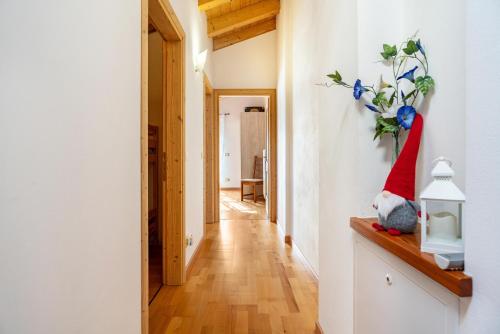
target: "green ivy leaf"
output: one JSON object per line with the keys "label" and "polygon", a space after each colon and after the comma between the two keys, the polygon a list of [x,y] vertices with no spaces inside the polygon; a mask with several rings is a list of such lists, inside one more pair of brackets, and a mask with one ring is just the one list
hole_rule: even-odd
{"label": "green ivy leaf", "polygon": [[392,118],[385,118],[381,116],[378,116],[376,120],[376,124],[374,140],[386,134],[390,134],[397,133],[399,130],[399,125],[396,117]]}
{"label": "green ivy leaf", "polygon": [[342,81],[342,77],[338,71],[334,71],[336,72],[333,74],[328,74],[327,76],[332,79],[335,83],[341,83]]}
{"label": "green ivy leaf", "polygon": [[435,83],[432,77],[428,75],[424,75],[426,76],[420,76],[416,78],[415,82],[415,86],[418,90],[422,92],[424,96],[435,86]]}
{"label": "green ivy leaf", "polygon": [[407,42],[407,44],[405,48],[403,48],[404,53],[408,55],[411,55],[419,51],[415,41],[411,40]]}
{"label": "green ivy leaf", "polygon": [[382,57],[386,60],[397,55],[397,49],[396,45],[391,46],[387,44],[383,44],[383,52],[381,52]]}
{"label": "green ivy leaf", "polygon": [[388,105],[390,108],[393,104],[394,100],[396,96],[396,91],[394,91],[389,100]]}
{"label": "green ivy leaf", "polygon": [[415,94],[416,94],[416,89],[413,90],[405,96],[404,95],[403,101],[405,102],[411,97]]}
{"label": "green ivy leaf", "polygon": [[377,106],[384,105],[388,105],[388,101],[386,97],[384,92],[380,92],[375,94],[377,95],[372,99],[372,103]]}

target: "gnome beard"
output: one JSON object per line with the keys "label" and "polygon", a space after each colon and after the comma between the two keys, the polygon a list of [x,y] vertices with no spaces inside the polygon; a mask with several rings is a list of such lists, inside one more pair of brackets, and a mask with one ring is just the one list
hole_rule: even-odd
{"label": "gnome beard", "polygon": [[401,196],[392,193],[388,191],[384,191],[377,195],[374,201],[373,206],[378,212],[379,223],[374,223],[373,226],[377,231],[386,231],[392,235],[399,235],[402,233],[414,233],[417,224],[420,208],[419,204],[413,201],[409,201]]}
{"label": "gnome beard", "polygon": [[405,198],[398,195],[393,194],[388,191],[384,191],[377,195],[374,201],[373,206],[378,212],[379,217],[381,217],[386,221],[389,215],[395,208],[405,204],[406,202]]}
{"label": "gnome beard", "polygon": [[375,198],[373,206],[378,212],[379,220],[379,224],[376,223],[372,225],[377,231],[387,231],[393,235],[399,235],[402,233],[413,233],[416,228],[420,207],[415,201],[415,169],[423,126],[423,119],[421,115],[417,113],[413,122],[412,127],[402,151],[399,157],[393,167],[386,181],[383,192]]}

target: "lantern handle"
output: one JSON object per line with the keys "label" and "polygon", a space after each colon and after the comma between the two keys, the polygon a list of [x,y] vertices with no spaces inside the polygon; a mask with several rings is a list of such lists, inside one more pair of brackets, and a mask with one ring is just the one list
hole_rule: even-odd
{"label": "lantern handle", "polygon": [[432,161],[433,166],[434,165],[441,161],[447,162],[446,163],[450,166],[448,167],[452,167],[452,161],[447,158],[443,156],[441,156],[437,158]]}

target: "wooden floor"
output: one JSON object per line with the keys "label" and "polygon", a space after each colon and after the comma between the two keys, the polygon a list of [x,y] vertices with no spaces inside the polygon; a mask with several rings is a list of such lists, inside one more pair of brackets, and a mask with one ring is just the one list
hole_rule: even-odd
{"label": "wooden floor", "polygon": [[265,201],[263,197],[259,197],[256,204],[253,200],[252,196],[245,197],[244,201],[241,201],[240,189],[235,189],[233,190],[222,190],[220,194],[220,220],[235,219],[258,220],[264,220],[267,218]]}
{"label": "wooden floor", "polygon": [[220,334],[227,333],[293,333],[300,334],[315,333],[315,321],[317,317],[317,283],[295,252],[283,242],[277,231],[276,225],[265,220],[245,219],[233,219],[207,225],[207,235],[184,286],[176,287],[167,286],[162,288],[150,306],[150,333],[187,333],[191,334],[204,333]]}

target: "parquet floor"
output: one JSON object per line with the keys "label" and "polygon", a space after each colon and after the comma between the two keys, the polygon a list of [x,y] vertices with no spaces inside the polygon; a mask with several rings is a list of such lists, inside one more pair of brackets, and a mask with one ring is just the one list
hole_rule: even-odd
{"label": "parquet floor", "polygon": [[251,197],[245,197],[244,201],[241,201],[241,195],[239,190],[222,190],[220,194],[220,219],[223,220],[232,219],[263,220],[267,219],[265,199],[260,196],[256,204]]}
{"label": "parquet floor", "polygon": [[317,317],[317,283],[295,252],[281,240],[276,225],[264,220],[221,220],[220,224],[208,224],[206,238],[194,263],[191,272],[185,285],[178,287],[167,286],[162,288],[150,306],[150,333],[222,334],[227,333],[291,333],[302,334],[315,333],[315,321]]}

